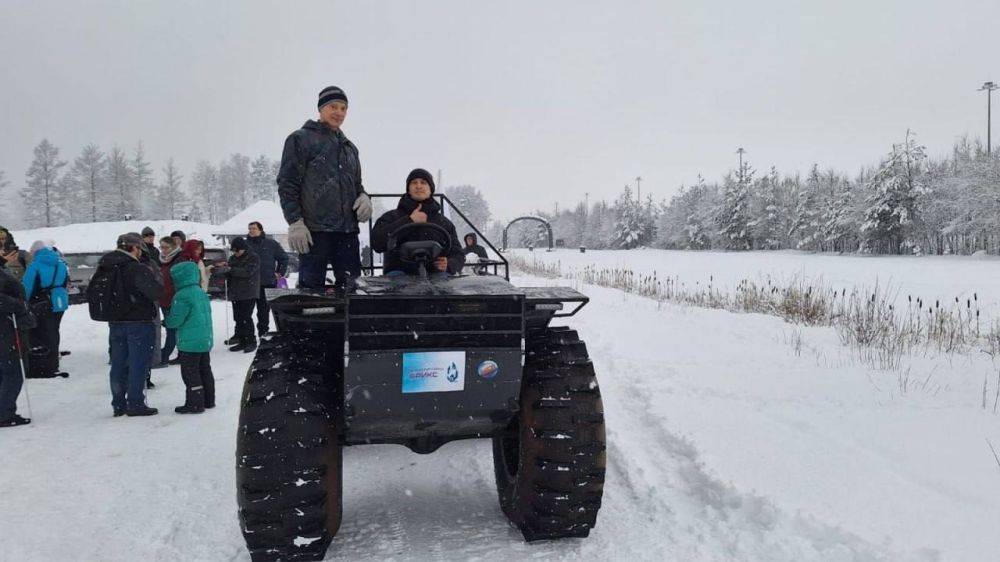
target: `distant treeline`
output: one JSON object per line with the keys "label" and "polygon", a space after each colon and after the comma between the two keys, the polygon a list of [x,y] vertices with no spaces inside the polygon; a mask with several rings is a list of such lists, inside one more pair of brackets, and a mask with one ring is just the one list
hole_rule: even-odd
{"label": "distant treeline", "polygon": [[[571,208],[535,212],[551,222],[556,236],[566,245],[603,249],[647,247],[696,250],[769,250],[783,249],[890,254],[1000,252],[1000,158],[988,156],[980,143],[963,139],[955,144],[950,156],[937,160],[929,158],[909,131],[902,142],[893,146],[877,167],[863,170],[854,177],[814,165],[806,176],[782,174],[773,168],[761,174],[747,162],[714,184],[700,178],[694,186],[684,186],[669,201],[637,200],[628,186],[614,202],[599,201],[587,207],[582,202]],[[544,245],[544,232],[531,223],[517,226],[511,245]],[[493,233],[497,235],[501,226],[494,224]]]}
{"label": "distant treeline", "polygon": [[[185,184],[183,172],[169,158],[158,175],[147,158],[141,142],[129,153],[116,145],[106,152],[94,144],[89,144],[70,162],[60,158],[60,150],[46,139],[34,147],[34,157],[21,188],[15,191],[20,199],[20,212],[12,217],[13,205],[6,205],[0,213],[0,224],[13,222],[24,227],[58,226],[63,224],[134,219],[187,219],[218,224],[260,199],[277,200],[275,180],[278,162],[261,155],[255,159],[236,153],[216,164],[203,160],[197,162]],[[0,171],[0,190],[11,184]]]}

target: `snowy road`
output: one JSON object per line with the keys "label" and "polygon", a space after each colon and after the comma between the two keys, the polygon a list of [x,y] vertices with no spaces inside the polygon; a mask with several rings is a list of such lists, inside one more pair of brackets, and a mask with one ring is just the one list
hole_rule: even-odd
{"label": "snowy road", "polygon": [[[668,306],[605,289],[585,287],[594,300],[572,324],[587,341],[601,381],[608,425],[609,465],[604,503],[596,528],[588,539],[526,545],[498,509],[488,441],[455,442],[426,457],[394,445],[346,449],[344,523],[327,556],[333,560],[522,560],[528,558],[566,560],[990,560],[998,545],[991,527],[1000,517],[1000,475],[995,464],[980,462],[985,432],[1000,444],[996,417],[975,411],[964,389],[983,375],[944,375],[951,391],[895,400],[847,357],[837,356],[835,338],[825,329],[802,330],[806,351],[797,353],[784,341],[797,330],[774,318]],[[187,417],[172,414],[184,395],[177,366],[157,371],[149,400],[162,414],[152,418],[112,418],[107,387],[106,326],[89,322],[85,309],[73,306],[64,323],[64,347],[74,352],[63,364],[73,375],[69,380],[29,381],[36,424],[0,433],[1,560],[248,560],[235,516],[234,453],[238,395],[250,357],[217,348],[212,357],[219,388],[219,408],[204,415]],[[226,332],[220,303],[216,302],[216,341]],[[519,285],[554,284],[548,280],[520,278]],[[947,443],[950,462],[940,461],[940,444]]]}

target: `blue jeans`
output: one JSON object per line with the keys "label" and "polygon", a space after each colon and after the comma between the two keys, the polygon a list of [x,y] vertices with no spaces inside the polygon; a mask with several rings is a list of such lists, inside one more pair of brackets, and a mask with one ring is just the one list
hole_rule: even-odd
{"label": "blue jeans", "polygon": [[150,365],[155,335],[155,326],[148,322],[110,322],[111,361],[110,380],[113,408],[120,411],[137,409],[145,406],[145,389],[146,375]]}
{"label": "blue jeans", "polygon": [[[166,335],[161,354],[161,363],[166,363],[176,347],[176,329],[166,328]],[[161,307],[163,320],[169,316],[170,310],[168,307]]]}
{"label": "blue jeans", "polygon": [[359,241],[357,233],[311,232],[313,243],[308,254],[300,254],[298,287],[303,288],[324,288],[326,279],[326,273],[328,265],[332,266],[336,284],[343,285],[348,278],[358,278],[361,273],[361,267]]}
{"label": "blue jeans", "polygon": [[16,400],[21,390],[23,382],[21,367],[17,358],[0,360],[0,421],[13,417],[16,413]]}

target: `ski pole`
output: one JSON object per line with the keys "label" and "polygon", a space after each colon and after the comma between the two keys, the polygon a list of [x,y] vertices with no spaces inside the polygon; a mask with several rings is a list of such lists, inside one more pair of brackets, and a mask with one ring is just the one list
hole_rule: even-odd
{"label": "ski pole", "polygon": [[27,368],[24,362],[23,343],[20,336],[20,332],[15,314],[10,314],[14,325],[15,344],[18,354],[18,362],[19,372],[22,379],[22,389],[25,397],[28,414],[29,419],[33,418],[33,414],[26,379],[26,374]]}
{"label": "ski pole", "polygon": [[[224,284],[225,289],[224,292],[225,300],[224,309],[229,307],[228,290],[228,279],[225,279]],[[226,336],[230,336],[229,325],[229,311],[226,311],[224,315],[225,321],[225,332]]]}

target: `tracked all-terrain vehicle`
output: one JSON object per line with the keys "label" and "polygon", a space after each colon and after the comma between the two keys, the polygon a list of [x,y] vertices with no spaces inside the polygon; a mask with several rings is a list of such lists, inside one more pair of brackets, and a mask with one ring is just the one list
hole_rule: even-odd
{"label": "tracked all-terrain vehicle", "polygon": [[342,448],[351,445],[398,443],[417,453],[431,453],[450,440],[492,438],[496,484],[502,511],[528,541],[588,536],[600,509],[605,473],[605,428],[600,391],[586,347],[574,330],[550,325],[554,318],[572,316],[589,301],[583,294],[565,287],[516,287],[510,283],[505,259],[486,264],[495,274],[445,277],[426,274],[429,263],[448,250],[448,234],[434,225],[408,225],[389,238],[404,259],[420,264],[421,276],[362,276],[351,289],[267,291],[279,330],[263,338],[246,378],[241,402],[236,465],[240,525],[253,560],[321,560],[340,526],[342,514]]}

